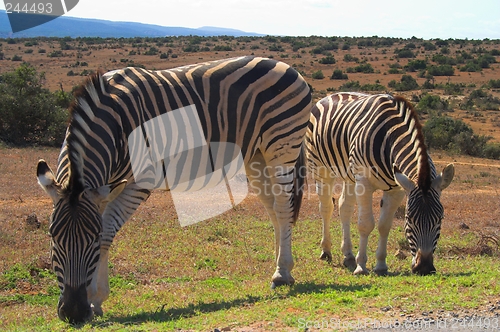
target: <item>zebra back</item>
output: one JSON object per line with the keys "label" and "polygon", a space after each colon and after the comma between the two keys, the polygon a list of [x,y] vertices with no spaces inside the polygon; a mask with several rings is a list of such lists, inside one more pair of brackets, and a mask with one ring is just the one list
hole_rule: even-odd
{"label": "zebra back", "polygon": [[421,189],[425,192],[429,190],[432,180],[436,175],[434,166],[428,155],[422,131],[422,127],[413,106],[404,97],[385,95],[367,95],[359,93],[337,93],[324,98],[313,106],[306,140],[308,145],[308,156],[312,173],[320,173],[319,168],[326,166],[335,175],[354,182],[354,175],[359,172],[369,172],[369,176],[377,180],[381,189],[387,190],[396,186],[393,169],[394,164],[412,180],[416,181]]}
{"label": "zebra back", "polygon": [[[70,109],[70,119],[67,137],[60,155],[57,180],[64,184],[65,192],[77,197],[85,187],[95,188],[124,179],[133,178],[129,152],[127,148],[129,136],[133,130],[161,115],[193,104],[200,120],[204,138],[208,142],[230,142],[240,147],[245,162],[249,162],[255,151],[280,150],[280,137],[299,135],[307,124],[303,119],[310,99],[310,93],[307,84],[294,69],[283,63],[268,59],[252,57],[242,57],[192,65],[161,71],[150,71],[139,68],[126,68],[105,74],[95,73],[77,90],[76,101]],[[168,145],[163,133],[158,133],[162,144]]]}

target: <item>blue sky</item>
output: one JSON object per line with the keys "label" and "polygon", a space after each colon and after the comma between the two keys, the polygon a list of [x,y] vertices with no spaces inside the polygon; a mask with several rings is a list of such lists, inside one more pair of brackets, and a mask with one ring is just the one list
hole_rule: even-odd
{"label": "blue sky", "polygon": [[[103,19],[115,21],[129,21],[169,26],[177,26],[195,28],[203,26],[214,26],[274,35],[308,36],[312,35],[331,36],[376,36],[409,38],[413,36],[426,39],[437,38],[500,39],[500,0],[478,0],[474,1],[456,0],[341,0],[208,0],[204,1],[190,0],[80,0],[77,6],[67,14],[68,16]],[[0,3],[0,9],[5,9],[4,3]]]}

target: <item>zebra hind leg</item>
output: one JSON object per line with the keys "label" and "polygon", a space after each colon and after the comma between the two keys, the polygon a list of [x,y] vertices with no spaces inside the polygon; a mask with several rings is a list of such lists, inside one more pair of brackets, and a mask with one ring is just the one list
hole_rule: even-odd
{"label": "zebra hind leg", "polygon": [[393,223],[394,215],[398,207],[401,203],[405,194],[404,190],[396,190],[386,191],[383,194],[379,221],[378,225],[379,239],[376,254],[377,263],[374,269],[374,272],[379,275],[383,275],[387,274],[388,268],[386,262],[387,250],[388,236]]}

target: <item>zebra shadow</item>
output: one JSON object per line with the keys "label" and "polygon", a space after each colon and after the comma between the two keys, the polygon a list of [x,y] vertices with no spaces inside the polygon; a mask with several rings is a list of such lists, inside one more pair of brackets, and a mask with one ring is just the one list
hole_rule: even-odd
{"label": "zebra shadow", "polygon": [[100,321],[95,321],[91,323],[93,328],[97,328],[110,325],[114,323],[131,326],[141,324],[145,322],[171,322],[207,313],[230,309],[236,307],[243,307],[251,305],[261,301],[270,300],[279,300],[283,298],[298,296],[302,294],[317,294],[333,292],[341,293],[346,292],[350,293],[368,289],[372,287],[371,285],[352,285],[320,284],[312,282],[295,284],[294,286],[281,288],[277,291],[273,291],[271,295],[258,296],[248,295],[244,297],[226,301],[219,301],[202,303],[190,304],[183,307],[170,307],[168,303],[161,305],[154,311],[148,311],[127,315],[111,315]]}
{"label": "zebra shadow", "polygon": [[[408,270],[404,271],[389,271],[386,273],[382,275],[377,275],[381,278],[386,277],[412,277],[423,278],[430,277],[428,278],[439,277],[459,277],[470,276],[474,274],[473,272],[446,272],[442,273],[440,272],[432,273],[426,276],[423,276],[415,274]],[[371,272],[371,274],[376,275],[378,274]]]}
{"label": "zebra shadow", "polygon": [[219,301],[203,303],[189,304],[183,307],[168,307],[172,304],[167,303],[159,306],[155,311],[146,311],[128,315],[108,316],[105,322],[92,322],[92,327],[97,328],[115,323],[133,326],[149,321],[156,322],[169,322],[187,318],[205,313],[216,312],[216,311],[225,310],[235,307],[241,307],[251,305],[263,300],[264,297],[248,295],[248,296],[228,301]]}

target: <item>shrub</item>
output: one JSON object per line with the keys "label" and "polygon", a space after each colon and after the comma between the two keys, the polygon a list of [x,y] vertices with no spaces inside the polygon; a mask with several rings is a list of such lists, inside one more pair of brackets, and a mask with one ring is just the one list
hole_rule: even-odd
{"label": "shrub", "polygon": [[399,82],[394,81],[396,80],[391,80],[388,84],[389,87],[394,89],[396,91],[408,91],[418,89],[418,84],[416,81],[412,76],[408,75],[402,75],[401,81]]}
{"label": "shrub", "polygon": [[336,61],[333,55],[329,55],[319,60],[319,63],[324,64],[335,64],[336,62]]}
{"label": "shrub", "polygon": [[457,153],[480,157],[491,156],[493,157],[497,156],[498,150],[497,145],[488,145],[487,141],[491,138],[486,136],[474,134],[472,128],[466,124],[462,120],[441,116],[436,116],[429,119],[425,124],[423,128],[424,137],[429,148],[436,148],[451,151]]}
{"label": "shrub", "polygon": [[346,62],[357,62],[355,63],[359,62],[359,58],[357,57],[352,56],[354,55],[349,54],[345,54],[343,59],[345,63]]}
{"label": "shrub", "polygon": [[158,54],[159,50],[155,47],[150,47],[150,49],[144,53],[144,55],[153,56]]}
{"label": "shrub", "polygon": [[22,61],[22,56],[15,55],[10,59],[13,61]]}
{"label": "shrub", "polygon": [[415,71],[426,69],[427,65],[427,61],[425,60],[411,60],[413,61],[409,61],[407,65],[406,64],[405,69],[412,72],[417,72]]}
{"label": "shrub", "polygon": [[454,68],[450,65],[440,65],[436,66],[435,65],[428,67],[428,73],[433,76],[453,76],[454,74]]}
{"label": "shrub", "polygon": [[54,94],[42,87],[44,73],[38,73],[34,67],[24,62],[14,71],[3,74],[0,78],[0,120],[0,140],[15,145],[37,144],[52,145],[61,145],[63,140],[66,127],[67,113],[64,108],[68,106],[71,96],[61,91]]}
{"label": "shrub", "polygon": [[436,95],[424,94],[416,106],[416,110],[419,112],[424,113],[429,113],[432,111],[437,111],[439,112],[449,110],[449,102],[446,100],[441,99],[439,96]]}
{"label": "shrub", "polygon": [[323,79],[324,77],[323,71],[319,70],[312,73],[312,78],[315,79]]}
{"label": "shrub", "polygon": [[423,133],[428,147],[438,149],[448,150],[452,147],[449,145],[453,142],[453,138],[462,132],[467,133],[470,137],[473,133],[471,127],[460,120],[445,116],[437,116],[435,117],[431,117],[425,124],[423,128]]}
{"label": "shrub", "polygon": [[425,42],[423,43],[422,44],[422,45],[426,51],[432,51],[437,49],[437,48],[433,43],[429,42]]}
{"label": "shrub", "polygon": [[491,88],[500,88],[500,79],[494,80],[495,79],[491,79],[488,83],[488,86]]}
{"label": "shrub", "polygon": [[348,75],[342,72],[343,71],[339,69],[335,69],[331,77],[331,79],[348,79]]}
{"label": "shrub", "polygon": [[[218,45],[213,48],[213,51],[233,51],[233,49],[228,45]],[[270,51],[275,51],[275,49],[272,45],[270,48]],[[283,49],[280,45],[277,49],[283,51]],[[274,49],[271,49],[272,48]]]}
{"label": "shrub", "polygon": [[359,91],[361,90],[361,86],[359,82],[360,81],[349,81],[339,87],[339,91]]}
{"label": "shrub", "polygon": [[415,56],[414,52],[409,49],[396,49],[395,54],[396,54],[398,58],[415,58]]}
{"label": "shrub", "polygon": [[359,65],[353,68],[355,72],[368,73],[374,73],[374,69],[370,63],[363,63]]}
{"label": "shrub", "polygon": [[491,144],[486,144],[485,148],[484,146],[483,154],[485,158],[494,159],[500,160],[500,144],[496,143],[489,143]]}

